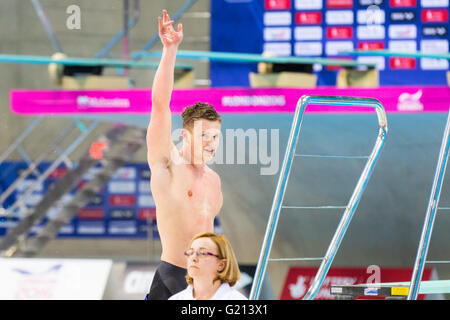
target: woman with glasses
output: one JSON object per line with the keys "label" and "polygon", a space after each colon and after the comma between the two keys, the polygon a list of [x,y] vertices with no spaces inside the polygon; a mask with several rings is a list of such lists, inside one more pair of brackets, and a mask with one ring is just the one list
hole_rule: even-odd
{"label": "woman with glasses", "polygon": [[169,300],[247,300],[247,298],[233,287],[240,278],[240,272],[234,252],[228,239],[223,235],[206,232],[197,235],[192,239],[190,247],[185,253],[187,261],[187,270],[186,279],[188,287],[182,291],[170,297]]}

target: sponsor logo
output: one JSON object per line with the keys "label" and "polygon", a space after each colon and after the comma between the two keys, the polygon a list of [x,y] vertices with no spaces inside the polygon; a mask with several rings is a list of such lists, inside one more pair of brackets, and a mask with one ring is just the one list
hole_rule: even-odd
{"label": "sponsor logo", "polygon": [[306,285],[307,278],[302,276],[298,276],[297,278],[297,282],[292,284],[289,284],[288,287],[290,296],[294,299],[299,299],[299,298],[304,296],[308,288]]}
{"label": "sponsor logo", "polygon": [[448,33],[448,29],[447,26],[426,26],[422,28],[422,35],[425,36],[431,36],[446,37]]}
{"label": "sponsor logo", "polygon": [[280,26],[287,25],[291,25],[292,16],[290,12],[265,12],[264,15],[264,25],[269,26],[275,26],[279,25]]}
{"label": "sponsor logo", "polygon": [[322,9],[323,5],[322,4],[322,0],[296,0],[295,3],[295,9],[300,10],[304,9],[309,10],[315,10]]}
{"label": "sponsor logo", "polygon": [[358,10],[357,13],[357,20],[358,24],[377,25],[386,23],[385,22],[385,11],[374,5],[371,6],[365,10]]}
{"label": "sponsor logo", "polygon": [[329,56],[333,56],[338,54],[338,52],[345,51],[352,51],[353,49],[353,42],[351,41],[328,41],[326,44],[326,54]]}
{"label": "sponsor logo", "polygon": [[150,169],[142,169],[140,172],[140,179],[147,180],[149,180],[151,177],[151,173]]}
{"label": "sponsor logo", "polygon": [[328,8],[352,8],[353,6],[353,0],[326,0],[326,4]]}
{"label": "sponsor logo", "polygon": [[371,287],[368,287],[364,288],[364,295],[367,296],[377,296],[378,294],[378,288]]}
{"label": "sponsor logo", "polygon": [[285,106],[286,103],[285,96],[281,95],[257,95],[259,96],[253,95],[248,96],[223,96],[221,102],[222,106],[229,107],[255,106]]}
{"label": "sponsor logo", "polygon": [[23,203],[28,206],[36,206],[43,198],[43,194],[33,193],[31,194],[23,200]]}
{"label": "sponsor logo", "polygon": [[392,11],[390,14],[390,21],[393,22],[411,22],[415,21],[416,17],[415,16],[415,12],[413,11]]}
{"label": "sponsor logo", "polygon": [[104,210],[102,209],[91,209],[83,208],[79,210],[78,214],[78,218],[81,220],[99,220],[104,219]]}
{"label": "sponsor logo", "polygon": [[421,65],[422,69],[435,70],[448,70],[449,68],[449,61],[446,59],[430,59],[425,58],[421,59]]}
{"label": "sponsor logo", "polygon": [[316,26],[299,26],[294,28],[294,34],[295,40],[321,40],[322,38],[322,27]]}
{"label": "sponsor logo", "polygon": [[130,103],[129,99],[115,98],[94,97],[84,96],[77,96],[77,109],[100,108],[130,108]]}
{"label": "sponsor logo", "polygon": [[113,181],[108,183],[108,192],[112,194],[116,193],[124,193],[128,194],[133,193],[136,191],[136,185],[135,181]]}
{"label": "sponsor logo", "polygon": [[416,0],[389,0],[389,3],[390,7],[396,8],[397,7],[416,7]]}
{"label": "sponsor logo", "polygon": [[357,35],[358,39],[366,40],[375,39],[385,39],[385,27],[381,25],[371,25],[365,26],[367,25],[362,25],[357,27]]}
{"label": "sponsor logo", "polygon": [[42,270],[35,268],[11,267],[10,272],[11,280],[15,282],[15,288],[11,292],[13,295],[13,299],[24,300],[28,299],[32,300],[45,299],[54,299],[55,289],[58,283],[58,278],[60,277],[63,266],[62,264],[56,264]]}
{"label": "sponsor logo", "polygon": [[[421,40],[420,45],[422,53],[433,53],[437,54],[442,53],[448,53],[449,48],[449,44],[448,40],[444,40],[438,39],[440,40]],[[447,59],[438,59],[422,58],[420,60],[422,69],[431,70],[444,70],[448,69],[449,64]]]}
{"label": "sponsor logo", "polygon": [[95,221],[88,222],[84,221],[80,221],[78,222],[77,233],[80,234],[105,234],[105,229],[104,222],[100,221]]}
{"label": "sponsor logo", "polygon": [[421,16],[422,22],[431,23],[439,23],[448,22],[448,9],[423,9],[421,12]]}
{"label": "sponsor logo", "polygon": [[154,208],[141,208],[143,209],[139,209],[138,215],[138,219],[143,220],[152,219],[156,219],[156,209]]}
{"label": "sponsor logo", "polygon": [[328,40],[329,39],[351,39],[353,36],[353,28],[351,27],[327,27],[326,32]]}
{"label": "sponsor logo", "polygon": [[390,58],[389,59],[389,65],[391,69],[415,69],[416,67],[416,60],[415,58],[401,57],[392,57]]}
{"label": "sponsor logo", "polygon": [[326,13],[325,19],[327,24],[330,25],[338,25],[353,24],[353,12],[350,10],[328,10]]}
{"label": "sponsor logo", "polygon": [[12,269],[10,270],[21,275],[29,276],[38,275],[45,275],[57,273],[60,271],[63,266],[62,264],[58,264],[51,266],[47,269],[40,271],[36,271],[17,267],[10,268]]}
{"label": "sponsor logo", "polygon": [[[34,186],[34,191],[32,192],[42,192],[43,190],[43,185],[41,182],[38,186],[36,183],[36,180],[32,179],[21,180],[17,185],[16,190],[18,193],[22,193],[26,191],[32,186]],[[55,170],[54,173],[56,170],[55,168]]]}
{"label": "sponsor logo", "polygon": [[139,195],[138,200],[138,205],[141,207],[155,207],[155,203],[153,198],[152,195]]}
{"label": "sponsor logo", "polygon": [[136,234],[137,230],[136,223],[135,221],[111,221],[109,224],[108,229],[108,233],[111,234]]}
{"label": "sponsor logo", "polygon": [[404,24],[400,25],[390,25],[389,28],[389,37],[392,39],[415,39],[417,36],[417,29],[416,25],[410,24]]}
{"label": "sponsor logo", "polygon": [[136,175],[136,168],[130,167],[121,167],[123,168],[119,168],[115,174],[113,175],[112,179],[135,179]]}
{"label": "sponsor logo", "polygon": [[287,27],[267,27],[269,28],[264,28],[264,33],[263,31],[265,41],[287,41],[291,40],[291,28]]}
{"label": "sponsor logo", "polygon": [[114,209],[109,211],[109,215],[111,219],[133,219],[135,215],[135,213],[134,209]]}
{"label": "sponsor logo", "polygon": [[291,43],[289,42],[275,42],[269,43],[271,42],[266,42],[265,44],[264,42],[264,47],[263,51],[272,53],[275,56],[290,56],[291,54]]}
{"label": "sponsor logo", "polygon": [[136,201],[136,197],[133,195],[113,195],[109,197],[109,204],[113,206],[130,206],[135,205]]}
{"label": "sponsor logo", "polygon": [[384,57],[376,56],[361,56],[357,58],[357,61],[363,63],[372,63],[376,64],[376,69],[380,70],[384,70],[385,68],[385,59]]}
{"label": "sponsor logo", "polygon": [[395,52],[416,52],[417,50],[417,45],[416,41],[410,40],[390,40],[389,43],[389,49]]}
{"label": "sponsor logo", "polygon": [[57,179],[61,178],[67,173],[68,169],[69,168],[62,167],[58,167],[53,170],[48,177],[49,178],[53,179]]}
{"label": "sponsor logo", "polygon": [[139,181],[138,184],[138,188],[140,193],[151,193],[150,181]]}
{"label": "sponsor logo", "polygon": [[449,48],[449,44],[448,40],[444,40],[438,39],[440,40],[421,40],[420,44],[421,50],[424,53],[448,53]]}
{"label": "sponsor logo", "polygon": [[295,55],[298,56],[318,56],[322,55],[322,43],[320,42],[299,42],[295,43]]}
{"label": "sponsor logo", "polygon": [[384,2],[382,1],[384,0],[359,0],[360,7],[361,6],[372,6],[370,5],[382,6]]}
{"label": "sponsor logo", "polygon": [[[348,284],[353,284],[358,281],[358,277],[340,276],[327,276],[320,290],[316,295],[315,299],[333,299],[330,293],[330,289],[331,285]],[[296,282],[288,285],[289,294],[292,299],[301,299],[306,293],[311,284],[313,279],[311,277],[299,275],[297,278]]]}
{"label": "sponsor logo", "polygon": [[421,0],[421,6],[424,7],[448,7],[449,5],[449,0]]}
{"label": "sponsor logo", "polygon": [[320,12],[297,12],[295,17],[296,23],[297,24],[304,25],[317,24],[321,24],[322,22],[322,13]]}
{"label": "sponsor logo", "polygon": [[398,99],[397,109],[400,111],[422,111],[424,107],[422,103],[421,104],[420,99],[422,96],[422,92],[423,91],[419,90],[417,92],[412,94],[408,93],[401,93]]}
{"label": "sponsor logo", "polygon": [[268,10],[286,10],[291,8],[291,0],[265,0],[265,9]]}
{"label": "sponsor logo", "polygon": [[104,201],[104,196],[102,195],[97,194],[92,197],[87,204],[87,206],[99,206],[103,205]]}
{"label": "sponsor logo", "polygon": [[361,50],[369,50],[367,51],[374,50],[379,50],[384,48],[384,43],[380,41],[373,41],[369,42],[359,42],[358,45],[358,49]]}

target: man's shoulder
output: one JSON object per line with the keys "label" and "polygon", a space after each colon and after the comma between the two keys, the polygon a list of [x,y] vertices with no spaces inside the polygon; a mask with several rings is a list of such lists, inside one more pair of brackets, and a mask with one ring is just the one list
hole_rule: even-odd
{"label": "man's shoulder", "polygon": [[208,171],[209,174],[213,177],[219,180],[220,182],[220,176],[215,170],[210,167],[206,165],[206,167]]}

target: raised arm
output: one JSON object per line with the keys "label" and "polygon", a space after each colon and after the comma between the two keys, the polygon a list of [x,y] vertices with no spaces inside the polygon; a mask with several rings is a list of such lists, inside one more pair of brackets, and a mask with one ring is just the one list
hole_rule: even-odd
{"label": "raised arm", "polygon": [[150,166],[157,163],[161,163],[170,159],[170,152],[175,147],[171,139],[171,118],[170,103],[174,80],[174,71],[177,49],[182,40],[183,36],[182,25],[179,24],[176,32],[173,27],[174,21],[171,20],[166,10],[163,10],[163,17],[158,17],[159,35],[163,45],[162,57],[154,78],[152,89],[152,108],[150,121],[147,132],[147,137],[148,161]]}

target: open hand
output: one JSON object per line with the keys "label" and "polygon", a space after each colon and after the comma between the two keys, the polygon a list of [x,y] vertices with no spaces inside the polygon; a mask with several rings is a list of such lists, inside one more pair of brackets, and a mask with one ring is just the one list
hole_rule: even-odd
{"label": "open hand", "polygon": [[177,32],[173,27],[174,21],[171,20],[166,10],[163,10],[163,14],[162,19],[159,15],[158,19],[159,27],[159,36],[164,46],[178,46],[181,42],[183,38],[183,32],[181,22],[177,27]]}

